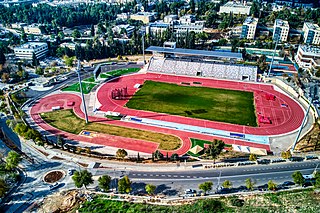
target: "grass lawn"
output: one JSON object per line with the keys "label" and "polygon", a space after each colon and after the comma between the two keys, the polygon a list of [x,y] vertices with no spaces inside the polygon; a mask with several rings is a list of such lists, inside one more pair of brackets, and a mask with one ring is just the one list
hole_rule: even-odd
{"label": "grass lawn", "polygon": [[[90,83],[82,81],[82,85],[83,93],[85,94],[89,94],[93,87],[97,85],[94,83]],[[80,90],[79,83],[74,83],[76,84],[73,84],[67,87],[62,89],[62,91],[69,91],[76,92],[80,92]]]}
{"label": "grass lawn", "polygon": [[[199,146],[203,148],[205,148],[205,144],[212,144],[212,141],[200,140],[201,139],[190,138],[191,144],[191,148],[189,149],[191,149],[196,146],[198,145]],[[186,153],[190,155],[190,156],[197,157],[201,156],[204,152],[204,151],[199,152],[198,154],[194,154],[193,152],[189,151]],[[229,144],[225,144],[225,147],[231,147],[233,146]]]}
{"label": "grass lawn", "polygon": [[126,105],[128,108],[158,112],[208,120],[244,125],[257,126],[254,103],[253,93],[249,92],[221,89],[203,87],[187,86],[181,86],[173,84],[149,81],[146,81],[142,87],[129,101]]}
{"label": "grass lawn", "polygon": [[166,150],[175,150],[181,146],[181,140],[176,136],[159,133],[141,130],[136,129],[104,124],[98,123],[92,123],[86,124],[84,120],[79,118],[74,114],[72,110],[60,110],[56,111],[41,113],[41,117],[49,124],[54,127],[67,132],[75,134],[79,134],[82,130],[86,130],[112,135],[120,136],[128,138],[138,139],[153,142],[159,143],[159,149]]}
{"label": "grass lawn", "polygon": [[129,68],[125,69],[121,69],[112,71],[111,72],[103,73],[100,74],[100,78],[104,78],[115,77],[123,75],[130,73],[136,72],[140,70],[140,68]]}

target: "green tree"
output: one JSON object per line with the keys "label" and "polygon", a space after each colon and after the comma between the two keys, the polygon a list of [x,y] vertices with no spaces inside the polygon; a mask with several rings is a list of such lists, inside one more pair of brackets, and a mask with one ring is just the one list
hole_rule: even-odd
{"label": "green tree", "polygon": [[255,183],[251,178],[247,178],[245,181],[246,186],[248,190],[252,191],[254,187]]}
{"label": "green tree", "polygon": [[209,181],[199,184],[198,188],[201,190],[203,190],[205,194],[209,191],[213,190],[212,189],[213,183],[210,181]]}
{"label": "green tree", "polygon": [[37,68],[35,73],[38,75],[43,75],[44,73],[44,69],[40,67]]}
{"label": "green tree", "polygon": [[176,161],[179,160],[179,155],[177,153],[173,153],[170,158],[172,161]]}
{"label": "green tree", "polygon": [[154,153],[154,158],[159,159],[157,160],[163,159],[164,156],[163,155],[159,150],[156,150]]}
{"label": "green tree", "polygon": [[272,191],[276,190],[277,186],[271,179],[269,182],[268,180],[268,190],[272,190]]}
{"label": "green tree", "polygon": [[102,175],[104,176],[99,177],[98,182],[98,184],[100,188],[101,189],[105,191],[108,191],[110,189],[111,177],[108,175]]}
{"label": "green tree", "polygon": [[288,150],[289,151],[285,151],[281,152],[281,157],[285,159],[288,159],[292,157],[292,155],[290,151]]}
{"label": "green tree", "polygon": [[150,195],[153,195],[156,189],[156,186],[151,184],[147,184],[145,187],[146,192]]}
{"label": "green tree", "polygon": [[16,168],[21,161],[22,159],[20,155],[21,154],[19,154],[14,151],[10,151],[8,154],[8,156],[6,158],[6,163],[5,167],[7,170],[11,170]]}
{"label": "green tree", "polygon": [[317,188],[320,188],[320,172],[316,172],[314,176],[314,177],[316,181],[314,186]]}
{"label": "green tree", "polygon": [[4,65],[6,61],[6,58],[3,52],[2,47],[0,50],[0,64]]}
{"label": "green tree", "polygon": [[5,179],[0,179],[0,198],[4,197],[8,189],[8,187],[5,181],[3,180]]}
{"label": "green tree", "polygon": [[305,182],[305,180],[301,172],[299,171],[295,171],[292,175],[292,176],[294,183],[298,184],[302,186]]}
{"label": "green tree", "polygon": [[75,171],[74,175],[72,177],[73,182],[74,180],[75,185],[77,188],[81,188],[83,185],[87,190],[87,186],[93,183],[92,174],[86,170],[82,170],[80,171]]}
{"label": "green tree", "polygon": [[215,140],[207,147],[209,148],[206,148],[205,153],[209,156],[214,159],[214,163],[215,163],[215,159],[219,156],[224,148],[225,144],[222,140],[213,139]]}
{"label": "green tree", "polygon": [[35,53],[33,53],[32,58],[32,64],[35,68],[36,66],[36,70],[38,65],[39,67],[39,61],[36,56]]}
{"label": "green tree", "polygon": [[124,176],[123,178],[118,181],[118,191],[121,193],[130,193],[131,189],[132,191],[131,185],[132,183],[128,177],[129,176]]}
{"label": "green tree", "polygon": [[192,12],[193,14],[195,11],[195,1],[194,0],[190,0],[189,3],[190,9]]}
{"label": "green tree", "polygon": [[257,160],[257,156],[254,154],[250,154],[249,159],[251,161],[256,161]]}
{"label": "green tree", "polygon": [[118,149],[116,153],[116,157],[119,158],[123,159],[128,155],[125,149]]}
{"label": "green tree", "polygon": [[227,180],[225,180],[222,184],[222,185],[224,188],[228,188],[228,189],[232,188],[232,184],[233,185],[231,181]]}
{"label": "green tree", "polygon": [[72,33],[72,37],[75,38],[80,38],[81,36],[81,34],[78,29],[75,29]]}

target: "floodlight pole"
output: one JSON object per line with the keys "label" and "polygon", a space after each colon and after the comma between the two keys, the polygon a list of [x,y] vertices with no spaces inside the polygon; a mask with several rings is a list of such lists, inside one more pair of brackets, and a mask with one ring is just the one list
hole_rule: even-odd
{"label": "floodlight pole", "polygon": [[268,72],[267,77],[269,77],[273,64],[276,51],[278,43],[280,39],[280,37],[281,36],[277,35],[275,47],[273,53],[272,58]]}
{"label": "floodlight pole", "polygon": [[142,32],[142,45],[143,57],[143,61],[144,65],[146,61],[145,58],[145,46],[144,48],[145,44],[144,37],[145,39],[144,34],[144,32]]}
{"label": "floodlight pole", "polygon": [[84,96],[81,82],[80,65],[80,60],[78,60],[78,63],[76,72],[78,75],[79,84],[81,96],[82,97],[82,101],[84,110],[86,125],[88,122],[88,118],[87,111],[86,107],[85,100]]}

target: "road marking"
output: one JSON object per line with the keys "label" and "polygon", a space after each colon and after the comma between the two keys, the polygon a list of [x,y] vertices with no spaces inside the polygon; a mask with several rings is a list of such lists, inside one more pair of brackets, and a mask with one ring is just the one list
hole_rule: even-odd
{"label": "road marking", "polygon": [[179,177],[183,177],[185,176],[181,176]]}
{"label": "road marking", "polygon": [[136,174],[131,174],[134,176],[136,176]]}
{"label": "road marking", "polygon": [[173,175],[173,177],[179,177],[177,175]]}
{"label": "road marking", "polygon": [[159,175],[158,174],[154,175],[158,177]]}
{"label": "road marking", "polygon": [[139,176],[141,176],[141,174],[136,174]]}

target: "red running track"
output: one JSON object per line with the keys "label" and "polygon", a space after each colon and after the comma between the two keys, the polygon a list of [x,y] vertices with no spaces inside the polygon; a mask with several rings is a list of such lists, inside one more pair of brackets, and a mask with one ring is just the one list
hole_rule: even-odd
{"label": "red running track", "polygon": [[[59,106],[64,109],[73,109],[77,116],[84,118],[84,114],[80,108],[81,98],[75,94],[63,93],[64,94],[50,95],[40,100],[31,108],[30,113],[32,118],[35,122],[38,125],[43,129],[57,135],[59,134],[65,137],[69,140],[80,141],[120,148],[147,153],[151,153],[157,150],[158,144],[146,141],[103,134],[99,134],[97,137],[91,138],[85,136],[68,133],[55,128],[44,122],[40,115],[43,112],[52,111],[52,107]],[[103,118],[89,116],[89,120],[92,122],[97,122],[133,128],[164,133],[178,136],[182,141],[182,146],[176,150],[168,152],[169,156],[173,153],[181,155],[185,154],[190,149],[191,145],[190,138],[195,138],[212,141],[214,139],[220,139],[229,144],[234,144],[262,148],[270,152],[270,147],[266,145],[257,144],[239,140],[216,137],[212,136],[180,131],[176,130],[143,125],[119,121],[110,120]],[[74,106],[66,106],[69,101],[75,102]],[[162,151],[164,154],[168,151]]]}
{"label": "red running track", "polygon": [[[300,105],[295,101],[283,93],[276,91],[272,85],[253,83],[238,82],[232,81],[190,77],[186,76],[180,76],[152,73],[145,74],[138,74],[123,76],[115,80],[102,85],[97,92],[97,98],[101,105],[100,110],[105,111],[114,111],[133,116],[150,118],[160,120],[210,128],[234,132],[257,135],[277,135],[289,133],[299,128],[303,120],[304,112]],[[134,88],[134,84],[143,84],[145,80],[149,80],[162,82],[175,83],[181,85],[181,82],[188,82],[192,84],[194,82],[201,82],[201,85],[206,87],[230,89],[245,91],[250,91],[254,93],[254,97],[256,108],[256,113],[260,114],[266,117],[270,117],[272,124],[267,124],[259,123],[259,127],[254,127],[217,122],[179,116],[158,113],[131,109],[124,107],[128,100],[115,100],[111,98],[111,91],[115,89],[127,87],[129,95],[133,95],[138,89]],[[266,94],[272,94],[276,97],[275,101],[271,100],[266,100]],[[198,84],[194,86],[199,86]]]}

